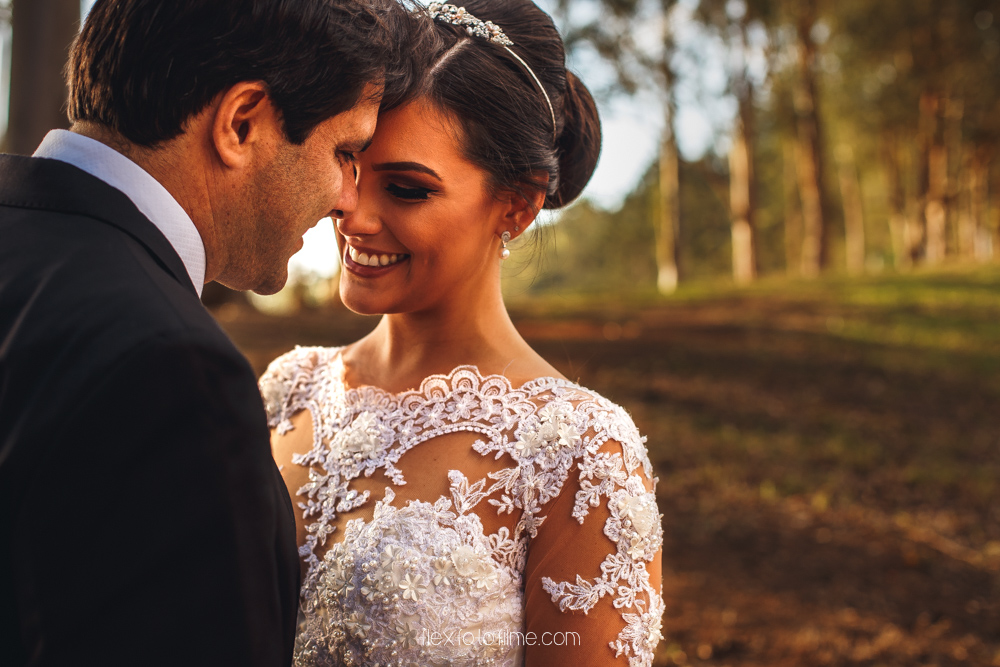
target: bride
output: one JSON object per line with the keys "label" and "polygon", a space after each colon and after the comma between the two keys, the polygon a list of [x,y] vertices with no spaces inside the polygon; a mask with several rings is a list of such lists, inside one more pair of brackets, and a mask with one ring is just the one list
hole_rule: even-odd
{"label": "bride", "polygon": [[359,201],[337,225],[343,268],[340,286],[343,302],[356,313],[385,314],[371,335],[343,348],[298,348],[274,361],[260,381],[273,431],[273,452],[300,512],[296,521],[304,575],[296,665],[431,665],[612,664],[649,665],[660,636],[662,531],[644,439],[623,408],[563,377],[527,345],[510,321],[501,298],[500,269],[509,241],[526,232],[540,208],[559,208],[577,197],[593,171],[601,143],[598,114],[586,87],[565,68],[564,46],[550,18],[528,0],[471,0],[464,8],[435,4],[426,9],[427,35],[419,47],[425,73],[409,103],[381,115],[371,148],[359,157]]}

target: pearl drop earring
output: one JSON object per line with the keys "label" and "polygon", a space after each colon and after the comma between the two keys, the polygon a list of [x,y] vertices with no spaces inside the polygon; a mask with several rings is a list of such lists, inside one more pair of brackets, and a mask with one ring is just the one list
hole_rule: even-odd
{"label": "pearl drop earring", "polygon": [[507,247],[507,244],[510,240],[511,236],[509,232],[505,231],[501,236],[502,246],[500,257],[503,261],[504,260],[508,259],[510,255],[510,251]]}

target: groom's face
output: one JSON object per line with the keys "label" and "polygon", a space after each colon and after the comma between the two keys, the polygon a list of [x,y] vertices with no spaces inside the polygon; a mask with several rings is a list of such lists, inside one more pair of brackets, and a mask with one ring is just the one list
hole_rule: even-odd
{"label": "groom's face", "polygon": [[303,245],[303,235],[325,217],[343,217],[345,211],[353,211],[357,203],[356,164],[357,154],[366,149],[371,140],[377,119],[379,99],[370,89],[357,106],[320,124],[301,146],[281,139],[272,158],[255,170],[244,189],[245,219],[235,222],[242,229],[231,245],[228,265],[237,273],[242,273],[240,285],[233,285],[231,279],[224,282],[232,287],[251,290],[260,294],[274,294],[286,284],[288,261]]}

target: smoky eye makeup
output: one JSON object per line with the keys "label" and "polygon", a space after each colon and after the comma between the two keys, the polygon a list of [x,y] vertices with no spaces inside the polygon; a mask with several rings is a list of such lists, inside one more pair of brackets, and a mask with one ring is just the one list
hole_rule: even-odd
{"label": "smoky eye makeup", "polygon": [[428,199],[431,194],[438,191],[432,189],[418,186],[402,185],[390,182],[385,186],[385,190],[392,196],[405,201],[423,201]]}

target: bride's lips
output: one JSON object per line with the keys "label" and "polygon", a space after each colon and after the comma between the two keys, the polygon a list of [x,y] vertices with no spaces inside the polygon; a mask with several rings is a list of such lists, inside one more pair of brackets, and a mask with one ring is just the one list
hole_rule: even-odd
{"label": "bride's lips", "polygon": [[[410,259],[408,254],[397,253],[382,253],[371,249],[359,248],[345,243],[342,259],[345,268],[356,275],[363,277],[374,277],[386,274]],[[371,266],[374,257],[378,265]]]}

